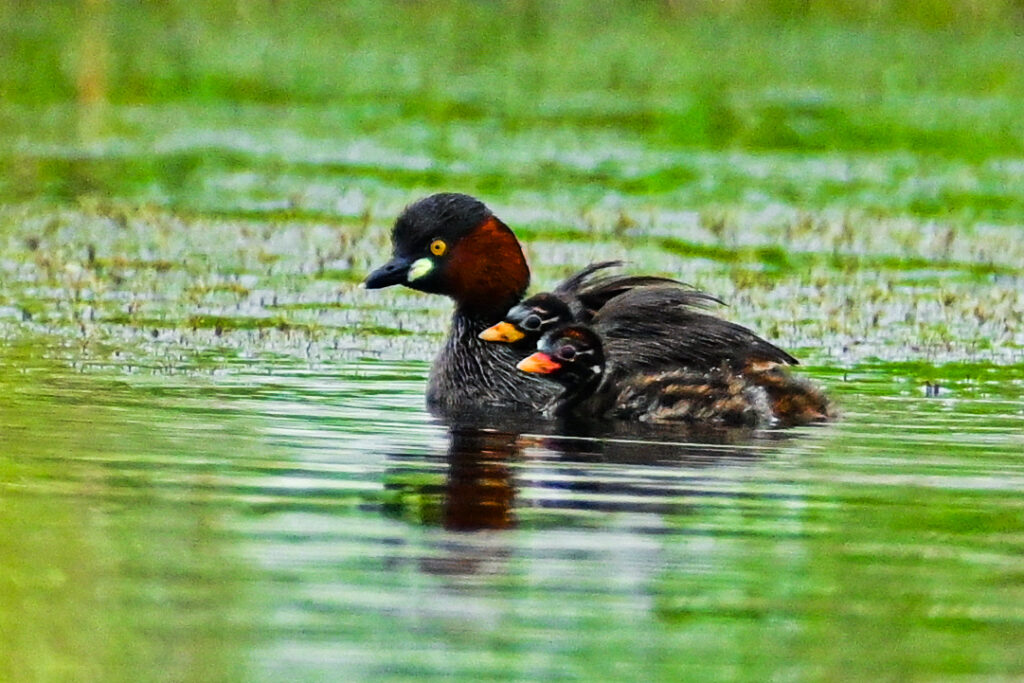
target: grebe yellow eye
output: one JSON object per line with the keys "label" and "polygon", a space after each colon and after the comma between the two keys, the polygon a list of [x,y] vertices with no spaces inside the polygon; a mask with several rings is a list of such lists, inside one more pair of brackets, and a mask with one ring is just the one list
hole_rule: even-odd
{"label": "grebe yellow eye", "polygon": [[441,256],[445,253],[447,246],[443,240],[438,239],[433,241],[432,241],[429,247],[431,253],[437,256]]}

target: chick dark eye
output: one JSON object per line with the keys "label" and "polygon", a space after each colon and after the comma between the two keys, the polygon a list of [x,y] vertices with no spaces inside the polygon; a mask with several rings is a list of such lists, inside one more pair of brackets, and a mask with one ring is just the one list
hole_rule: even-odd
{"label": "chick dark eye", "polygon": [[557,357],[562,360],[569,361],[573,360],[577,353],[576,348],[569,344],[561,346],[556,353]]}
{"label": "chick dark eye", "polygon": [[531,314],[522,321],[521,326],[524,330],[531,331],[536,331],[540,329],[541,325],[541,320],[539,316],[535,314]]}

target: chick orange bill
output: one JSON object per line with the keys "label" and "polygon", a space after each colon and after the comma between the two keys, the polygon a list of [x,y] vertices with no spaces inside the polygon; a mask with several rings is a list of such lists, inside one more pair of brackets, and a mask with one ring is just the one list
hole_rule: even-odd
{"label": "chick orange bill", "polygon": [[524,337],[524,333],[508,322],[502,321],[486,329],[479,334],[479,338],[486,341],[508,343],[513,343],[518,341]]}
{"label": "chick orange bill", "polygon": [[517,365],[517,369],[526,372],[544,374],[549,374],[555,372],[562,366],[546,354],[538,351],[520,361]]}

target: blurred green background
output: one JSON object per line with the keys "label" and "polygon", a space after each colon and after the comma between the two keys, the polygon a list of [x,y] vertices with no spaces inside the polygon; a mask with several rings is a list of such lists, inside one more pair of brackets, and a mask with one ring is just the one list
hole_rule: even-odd
{"label": "blurred green background", "polygon": [[[165,109],[164,125],[129,115],[134,108],[185,106],[230,107],[222,116],[251,129],[285,129],[337,139],[380,139],[397,132],[402,150],[423,152],[431,162],[388,177],[403,186],[441,186],[454,180],[466,190],[501,195],[513,187],[542,189],[591,182],[629,194],[672,191],[699,180],[701,173],[685,168],[627,172],[614,156],[573,165],[570,152],[593,148],[587,136],[611,134],[622,144],[660,150],[731,150],[889,155],[908,154],[904,167],[935,154],[939,165],[962,159],[979,187],[941,187],[933,197],[909,196],[897,207],[922,216],[955,213],[1018,220],[1021,199],[1000,186],[999,169],[984,167],[984,161],[1019,157],[1024,149],[1021,103],[1024,99],[1024,4],[1016,0],[877,0],[866,2],[664,0],[660,2],[406,1],[320,3],[247,0],[215,2],[19,2],[0,2],[0,88],[7,196],[32,197],[51,186],[31,180],[30,153],[16,164],[17,141],[122,138],[169,131],[176,116]],[[802,192],[797,188],[768,188],[787,200],[824,205],[863,189],[868,180],[853,176],[848,183]],[[167,185],[198,159],[152,150],[169,169],[138,169],[150,181]],[[491,140],[515,145],[532,163],[490,166],[473,156],[489,152]],[[222,164],[259,164],[250,154],[231,148]],[[736,202],[738,193],[722,190],[694,199]],[[73,120],[45,106],[78,106]],[[888,163],[880,172],[899,173],[901,164]],[[445,167],[459,160],[463,173]],[[64,198],[77,189],[57,188]],[[105,104],[124,114],[102,112]]]}

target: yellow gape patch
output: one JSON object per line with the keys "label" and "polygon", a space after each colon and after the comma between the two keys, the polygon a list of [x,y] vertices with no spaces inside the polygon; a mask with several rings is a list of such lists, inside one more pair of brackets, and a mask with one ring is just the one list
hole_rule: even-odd
{"label": "yellow gape patch", "polygon": [[425,276],[433,269],[434,265],[433,261],[428,258],[424,257],[415,261],[408,270],[407,279],[410,283]]}

